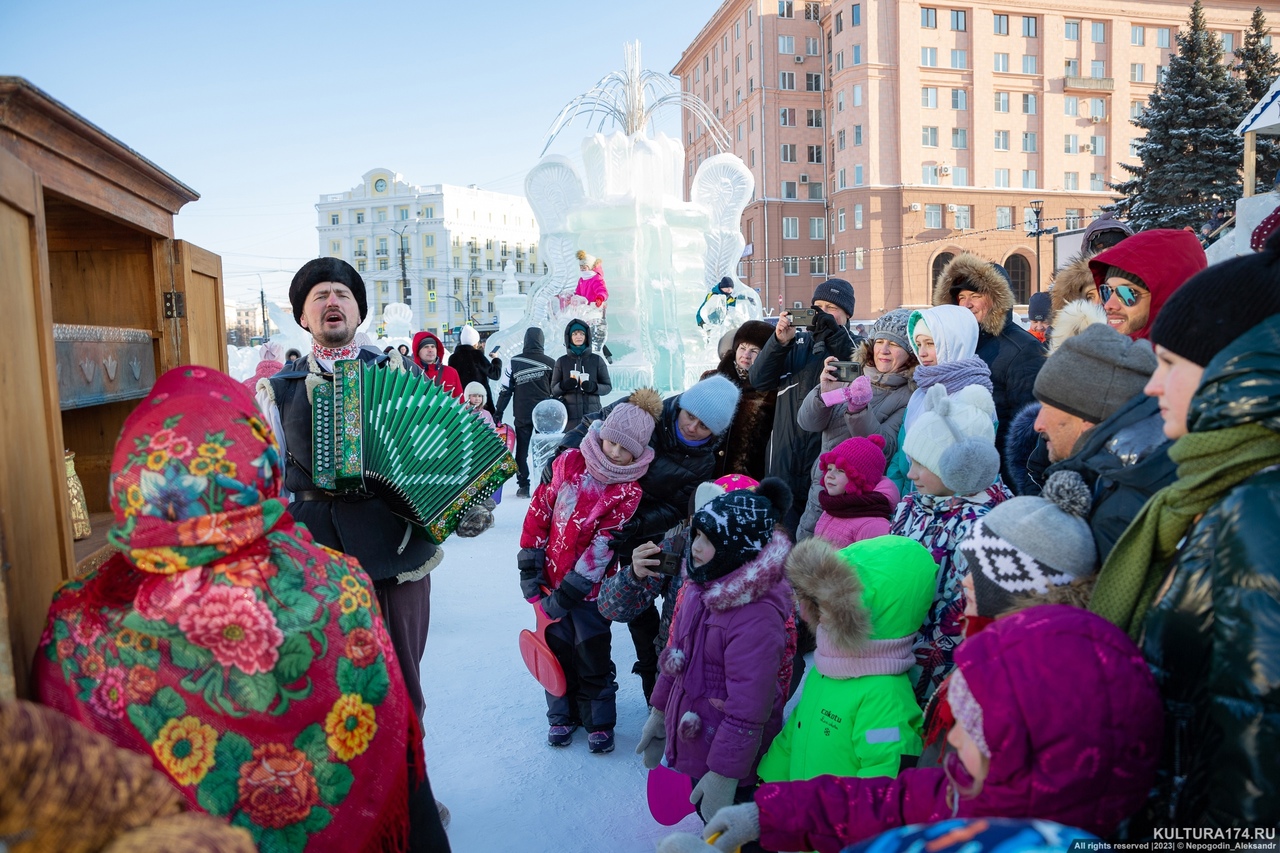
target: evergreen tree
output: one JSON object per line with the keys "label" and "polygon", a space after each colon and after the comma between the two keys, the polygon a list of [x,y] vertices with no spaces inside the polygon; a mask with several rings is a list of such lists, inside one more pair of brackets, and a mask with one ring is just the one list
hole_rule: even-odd
{"label": "evergreen tree", "polygon": [[[1243,78],[1247,92],[1248,110],[1258,103],[1266,94],[1274,81],[1280,73],[1280,61],[1270,45],[1264,41],[1269,32],[1261,6],[1256,7],[1240,48],[1234,51],[1237,62],[1237,69]],[[1280,171],[1280,143],[1275,136],[1257,135],[1256,140],[1256,174],[1258,190],[1264,192],[1270,190]]]}
{"label": "evergreen tree", "polygon": [[1198,227],[1218,203],[1229,205],[1241,196],[1243,141],[1234,131],[1248,106],[1244,83],[1229,72],[1219,37],[1207,29],[1200,0],[1193,0],[1188,27],[1177,35],[1177,53],[1171,56],[1166,75],[1157,85],[1143,113],[1131,122],[1147,133],[1136,145],[1138,165],[1119,164],[1132,178],[1112,187],[1124,195],[1114,208],[1128,217],[1135,229]]}

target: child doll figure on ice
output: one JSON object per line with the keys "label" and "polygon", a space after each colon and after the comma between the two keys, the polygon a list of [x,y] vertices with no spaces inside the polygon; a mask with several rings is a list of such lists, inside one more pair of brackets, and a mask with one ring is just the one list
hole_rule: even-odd
{"label": "child doll figure on ice", "polygon": [[[591,325],[591,340],[593,351],[600,352],[605,340],[607,329],[605,314],[608,292],[602,272],[602,260],[580,249],[577,253],[580,270],[580,276],[573,295],[559,295],[559,308],[564,322],[575,317],[586,320]],[[563,321],[557,324],[563,326]]]}

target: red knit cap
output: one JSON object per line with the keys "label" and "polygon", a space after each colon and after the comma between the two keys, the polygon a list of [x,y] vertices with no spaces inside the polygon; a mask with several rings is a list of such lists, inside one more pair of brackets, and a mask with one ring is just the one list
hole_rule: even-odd
{"label": "red knit cap", "polygon": [[883,450],[886,442],[882,436],[875,434],[868,437],[855,437],[845,440],[829,451],[819,457],[820,470],[824,472],[833,464],[847,475],[849,481],[846,492],[871,492],[883,476],[886,469],[886,461]]}

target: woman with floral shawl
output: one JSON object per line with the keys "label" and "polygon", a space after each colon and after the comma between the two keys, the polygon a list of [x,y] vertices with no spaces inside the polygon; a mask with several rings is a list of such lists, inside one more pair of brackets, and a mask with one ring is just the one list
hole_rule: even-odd
{"label": "woman with floral shawl", "polygon": [[244,386],[216,370],[187,366],[168,371],[126,421],[112,461],[111,502],[116,518],[108,538],[121,550],[101,567],[64,584],[55,595],[35,665],[39,699],[123,747],[148,755],[194,806],[248,830],[260,849],[270,851],[448,849],[423,769],[421,734],[366,574],[353,559],[318,546],[278,500],[281,478],[278,446]]}

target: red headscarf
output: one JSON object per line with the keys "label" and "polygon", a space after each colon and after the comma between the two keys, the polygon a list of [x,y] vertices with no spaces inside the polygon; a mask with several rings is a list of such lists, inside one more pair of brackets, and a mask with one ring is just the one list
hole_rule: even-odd
{"label": "red headscarf", "polygon": [[263,850],[393,849],[407,845],[409,787],[422,768],[419,728],[367,576],[354,560],[315,544],[305,528],[297,527],[278,499],[281,477],[279,448],[246,387],[216,370],[187,366],[168,371],[126,421],[112,462],[111,499],[116,521],[108,537],[121,551],[100,568],[63,585],[55,596],[35,664],[40,699],[126,748],[150,755],[194,806],[247,829]]}

